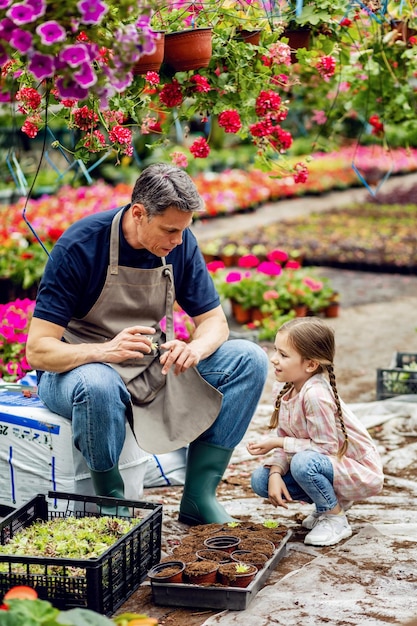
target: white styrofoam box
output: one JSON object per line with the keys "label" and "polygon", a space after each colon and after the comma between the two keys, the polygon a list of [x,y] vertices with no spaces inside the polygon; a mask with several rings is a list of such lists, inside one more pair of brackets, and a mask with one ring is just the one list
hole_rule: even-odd
{"label": "white styrofoam box", "polygon": [[147,464],[143,483],[145,488],[162,487],[177,485],[184,485],[185,480],[187,453],[188,447],[184,447],[165,454],[152,455]]}
{"label": "white styrofoam box", "polygon": [[[70,421],[48,410],[37,396],[25,397],[19,389],[11,391],[0,387],[0,505],[15,508],[20,507],[38,493],[47,494],[50,490],[89,495],[94,494],[88,469],[83,458],[72,442],[72,430]],[[127,425],[126,438],[119,465],[125,484],[125,497],[136,500],[142,499],[143,491],[143,480],[150,455],[139,448],[131,430]]]}

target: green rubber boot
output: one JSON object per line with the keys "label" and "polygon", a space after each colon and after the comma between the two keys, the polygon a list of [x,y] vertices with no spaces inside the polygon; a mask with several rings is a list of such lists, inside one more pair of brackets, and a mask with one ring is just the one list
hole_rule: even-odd
{"label": "green rubber boot", "polygon": [[[107,496],[115,498],[124,499],[124,482],[117,465],[109,470],[100,472],[98,471],[90,470],[93,485],[96,495],[103,496]],[[101,506],[101,513],[104,515],[108,515],[120,517],[131,517],[130,512],[128,507],[122,506]]]}
{"label": "green rubber boot", "polygon": [[191,526],[200,524],[213,523],[223,523],[235,521],[225,510],[221,504],[216,500],[216,490],[232,456],[233,449],[226,448],[197,440],[191,443],[188,450],[185,481],[179,515],[179,521]]}

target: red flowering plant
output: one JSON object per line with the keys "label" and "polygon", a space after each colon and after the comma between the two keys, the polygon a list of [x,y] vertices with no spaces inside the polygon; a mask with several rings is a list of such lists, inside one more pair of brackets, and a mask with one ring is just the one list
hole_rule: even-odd
{"label": "red flowering plant", "polygon": [[[259,0],[239,0],[239,2],[210,0],[199,4],[184,0],[170,1],[155,13],[151,22],[155,30],[174,31],[194,27],[212,27],[212,55],[209,65],[196,70],[174,72],[163,63],[159,76],[154,76],[154,88],[151,97],[152,110],[151,115],[159,125],[160,143],[165,145],[173,124],[182,123],[185,137],[184,147],[170,156],[177,165],[186,166],[190,157],[205,158],[209,155],[212,143],[219,140],[219,136],[233,145],[233,134],[236,142],[251,140],[257,147],[256,165],[270,171],[272,163],[278,163],[277,169],[295,174],[296,182],[306,181],[307,169],[304,164],[290,165],[284,156],[292,144],[292,135],[284,125],[288,114],[287,93],[295,78],[290,72],[291,52],[289,45],[278,40],[283,29],[274,23],[271,14],[273,4]],[[196,138],[189,137],[189,124],[192,119],[209,129]],[[260,30],[259,43],[247,43],[241,32]],[[134,106],[129,113],[134,120],[141,112]]]}

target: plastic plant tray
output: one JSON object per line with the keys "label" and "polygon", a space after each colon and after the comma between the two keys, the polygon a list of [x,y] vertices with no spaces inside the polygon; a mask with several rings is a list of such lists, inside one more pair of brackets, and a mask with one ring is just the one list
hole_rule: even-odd
{"label": "plastic plant tray", "polygon": [[165,606],[189,607],[202,609],[237,610],[245,610],[256,595],[265,584],[272,571],[276,569],[278,564],[287,553],[287,543],[293,532],[289,530],[272,556],[258,573],[252,582],[246,588],[217,586],[202,586],[183,583],[165,583],[151,582],[153,600],[156,605]]}
{"label": "plastic plant tray", "polygon": [[49,600],[57,609],[66,609],[78,607],[91,609],[105,615],[110,616],[120,607],[145,579],[150,568],[160,561],[161,548],[162,506],[146,502],[54,492],[49,492],[48,497],[67,502],[67,511],[57,510],[47,501],[45,495],[39,494],[26,504],[10,514],[0,522],[0,539],[2,545],[22,529],[39,520],[47,521],[55,517],[69,517],[101,516],[101,506],[110,505],[119,507],[127,506],[132,510],[132,515],[140,517],[140,522],[131,530],[120,538],[101,555],[97,558],[83,559],[48,557],[15,556],[0,554],[0,596],[15,585],[27,585],[35,588],[40,599]]}

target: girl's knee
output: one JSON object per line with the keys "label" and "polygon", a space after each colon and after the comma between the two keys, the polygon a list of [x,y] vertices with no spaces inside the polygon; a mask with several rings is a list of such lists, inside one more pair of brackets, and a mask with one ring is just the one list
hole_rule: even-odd
{"label": "girl's knee", "polygon": [[315,455],[314,451],[308,450],[304,450],[306,451],[301,451],[293,455],[290,464],[290,469],[291,473],[295,480],[297,480],[297,478],[300,474],[304,475],[308,472]]}
{"label": "girl's knee", "polygon": [[268,479],[269,473],[268,469],[262,466],[254,470],[251,477],[251,487],[254,492],[258,495],[265,498],[268,497]]}

